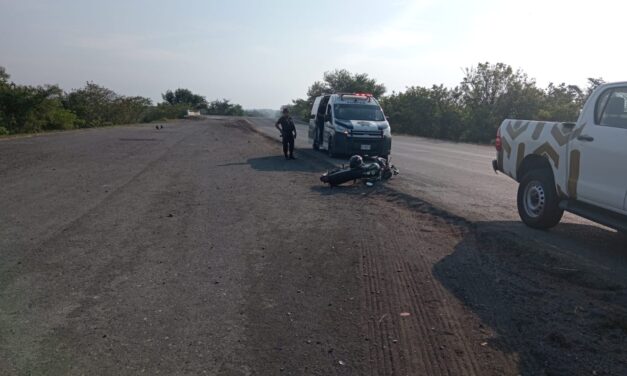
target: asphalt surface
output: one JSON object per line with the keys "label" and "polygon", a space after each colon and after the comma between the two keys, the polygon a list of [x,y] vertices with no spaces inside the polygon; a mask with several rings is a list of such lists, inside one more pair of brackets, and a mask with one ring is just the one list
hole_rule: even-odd
{"label": "asphalt surface", "polygon": [[[150,125],[106,128],[0,140],[0,375],[259,375],[468,374],[515,374],[520,367],[515,359],[498,347],[481,345],[501,335],[487,326],[433,274],[434,265],[453,253],[465,234],[464,221],[411,209],[402,197],[388,193],[383,185],[370,189],[360,186],[330,190],[318,181],[319,172],[331,165],[313,155],[287,162],[277,151],[277,143],[259,135],[244,121],[232,119],[172,123],[159,130]],[[443,264],[440,278],[446,282],[449,266]],[[431,207],[418,201],[411,203],[429,211]],[[393,226],[399,219],[405,226]]]}
{"label": "asphalt surface", "polygon": [[[307,368],[323,375],[365,367],[363,343],[355,315],[359,310],[358,270],[345,274],[338,272],[359,266],[358,248],[351,248],[336,258],[334,247],[342,244],[332,233],[350,233],[348,217],[320,224],[316,216],[305,221],[305,214],[318,212],[335,199],[321,201],[319,192],[310,189],[317,181],[311,173],[323,167],[312,162],[289,166],[272,155],[272,144],[246,127],[226,121],[195,121],[170,124],[158,130],[152,125],[105,128],[0,140],[0,361],[0,375],[233,375],[302,374]],[[287,188],[300,199],[285,201]]]}
{"label": "asphalt surface", "polygon": [[[450,142],[399,135],[393,137],[392,162],[403,171],[402,179],[410,183],[407,188],[414,194],[451,212],[476,222],[489,221],[498,218],[502,220],[518,220],[515,203],[517,183],[506,176],[496,175],[492,168],[492,160],[496,158],[494,147]],[[278,135],[272,119],[251,118],[249,120],[265,133],[273,137]],[[296,145],[302,149],[311,149],[311,144],[308,139],[307,125],[299,123],[297,127],[299,133]],[[568,216],[565,222],[571,222],[584,223],[573,216]],[[335,159],[333,163],[342,163],[342,159]]]}
{"label": "asphalt surface", "polygon": [[[270,120],[218,118],[170,123],[160,130],[149,124],[0,139],[0,375],[200,375],[608,375],[624,375],[627,371],[627,303],[623,236],[573,218],[552,232],[526,230],[505,206],[484,210],[490,197],[481,192],[483,185],[513,183],[480,168],[489,158],[488,148],[397,137],[401,175],[372,189],[360,184],[331,189],[319,183],[320,172],[342,162],[307,149],[301,129],[297,161],[285,161]],[[502,205],[512,205],[503,192]]]}
{"label": "asphalt surface", "polygon": [[[456,143],[394,134],[391,153],[392,161],[401,171],[402,192],[420,198],[453,214],[468,220],[489,231],[505,232],[524,241],[536,241],[554,247],[556,251],[603,269],[619,281],[627,282],[627,237],[597,224],[567,213],[559,226],[547,232],[531,230],[522,224],[518,216],[516,205],[517,182],[493,171],[491,162],[496,157],[494,148],[490,146]],[[264,134],[279,139],[272,119],[250,118],[251,122]],[[311,150],[311,144],[308,138],[308,126],[299,123],[296,146],[302,150]],[[319,157],[336,164],[345,163],[345,159],[329,159],[322,150]]]}

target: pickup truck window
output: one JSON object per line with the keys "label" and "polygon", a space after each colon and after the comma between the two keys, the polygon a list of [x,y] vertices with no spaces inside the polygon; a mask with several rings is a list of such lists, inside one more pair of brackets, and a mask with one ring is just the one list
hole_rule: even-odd
{"label": "pickup truck window", "polygon": [[595,109],[595,123],[598,125],[602,124],[601,123],[601,118],[605,109],[612,90],[606,90],[605,92],[601,94],[601,95],[597,101]]}
{"label": "pickup truck window", "polygon": [[601,95],[596,105],[595,114],[597,125],[627,129],[627,113],[626,109],[627,99],[627,88],[618,88],[613,90],[609,90]]}

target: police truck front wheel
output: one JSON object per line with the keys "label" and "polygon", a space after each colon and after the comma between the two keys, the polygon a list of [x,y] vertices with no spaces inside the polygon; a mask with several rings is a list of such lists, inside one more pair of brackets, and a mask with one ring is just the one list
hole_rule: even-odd
{"label": "police truck front wheel", "polygon": [[552,171],[543,169],[539,169],[531,171],[524,176],[519,185],[517,201],[519,214],[523,222],[530,227],[538,229],[548,229],[556,226],[560,221],[563,215],[563,211],[559,206],[559,198],[556,189],[553,176]]}
{"label": "police truck front wheel", "polygon": [[332,137],[331,136],[328,140],[328,145],[327,150],[329,157],[334,158],[338,155],[337,154],[335,151],[334,142]]}

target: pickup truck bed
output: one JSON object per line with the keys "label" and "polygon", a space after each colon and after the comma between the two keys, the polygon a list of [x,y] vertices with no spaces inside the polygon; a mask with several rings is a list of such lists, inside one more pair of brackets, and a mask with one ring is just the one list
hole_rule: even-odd
{"label": "pickup truck bed", "polygon": [[525,223],[535,228],[550,228],[558,224],[565,210],[620,230],[627,230],[627,83],[604,84],[594,91],[586,103],[576,123],[544,122],[539,121],[506,119],[498,129],[496,142],[497,158],[493,163],[493,167],[519,182],[518,203],[519,214]]}

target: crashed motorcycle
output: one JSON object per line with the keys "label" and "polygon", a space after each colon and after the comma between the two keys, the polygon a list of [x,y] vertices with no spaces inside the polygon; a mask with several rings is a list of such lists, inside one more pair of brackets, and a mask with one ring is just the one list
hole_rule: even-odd
{"label": "crashed motorcycle", "polygon": [[372,186],[376,181],[387,180],[394,176],[399,174],[399,170],[395,166],[390,163],[389,159],[378,157],[373,158],[371,162],[365,163],[361,156],[356,155],[350,158],[348,167],[344,166],[328,171],[320,177],[321,182],[328,184],[332,187],[340,185],[351,181],[364,180],[368,186]]}

